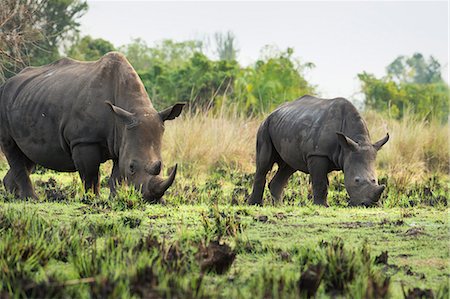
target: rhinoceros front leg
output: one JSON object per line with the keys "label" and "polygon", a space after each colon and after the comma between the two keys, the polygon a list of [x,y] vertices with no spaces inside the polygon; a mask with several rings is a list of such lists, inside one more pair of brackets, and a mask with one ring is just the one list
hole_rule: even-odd
{"label": "rhinoceros front leg", "polygon": [[283,190],[292,174],[296,171],[295,170],[285,163],[280,163],[279,168],[277,172],[269,184],[269,189],[274,200],[278,202],[281,200]]}
{"label": "rhinoceros front leg", "polygon": [[81,179],[84,184],[85,191],[92,190],[96,196],[99,194],[99,167],[101,163],[101,152],[100,147],[96,144],[78,144],[73,148],[72,153],[72,158],[79,173]]}
{"label": "rhinoceros front leg", "polygon": [[35,165],[19,148],[14,141],[10,140],[8,141],[4,141],[2,144],[3,151],[7,159],[10,166],[10,170],[7,173],[4,179],[4,185],[7,191],[16,195],[21,198],[31,198],[38,199],[31,182],[30,177],[31,172]]}
{"label": "rhinoceros front leg", "polygon": [[313,156],[308,158],[308,168],[311,178],[313,191],[314,203],[320,205],[328,206],[327,202],[328,184],[329,184],[328,179],[328,170],[329,162],[328,158],[324,157],[317,156]]}
{"label": "rhinoceros front leg", "polygon": [[119,169],[119,165],[117,160],[114,160],[113,163],[113,168],[108,182],[110,189],[110,196],[115,196],[116,194],[116,186],[121,180],[120,172]]}

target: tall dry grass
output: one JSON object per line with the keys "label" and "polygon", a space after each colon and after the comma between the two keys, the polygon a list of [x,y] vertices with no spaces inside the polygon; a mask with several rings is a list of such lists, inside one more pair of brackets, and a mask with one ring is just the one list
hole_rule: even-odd
{"label": "tall dry grass", "polygon": [[167,163],[179,162],[195,172],[205,172],[213,168],[226,166],[245,171],[253,171],[254,167],[254,162],[256,135],[260,120],[255,118],[248,118],[235,111],[224,111],[217,113],[203,113],[199,112],[191,113],[185,113],[180,117],[173,121],[166,123],[166,127],[163,144],[163,157]]}
{"label": "tall dry grass", "polygon": [[377,164],[380,170],[395,180],[396,184],[404,186],[422,181],[432,173],[439,173],[448,174],[450,165],[449,154],[450,147],[449,138],[450,133],[448,124],[443,125],[436,121],[429,122],[412,114],[408,113],[400,120],[391,119],[373,111],[369,111],[364,114],[367,123],[373,140],[380,138],[388,131],[391,137],[389,141],[378,154]]}
{"label": "tall dry grass", "polygon": [[[164,147],[163,156],[166,162],[178,161],[195,172],[200,173],[222,166],[230,166],[245,171],[254,171],[255,146],[256,132],[263,117],[253,118],[247,118],[237,113],[222,112],[216,114],[212,113],[187,113],[174,121],[167,123],[163,146]],[[391,119],[373,111],[369,111],[363,114],[374,142],[384,136],[388,131],[390,135],[390,140],[378,154],[377,164],[380,173],[388,175],[397,184],[405,186],[423,180],[432,173],[437,172],[447,174],[449,170],[449,127],[436,122],[429,123],[408,113],[402,120]]]}
{"label": "tall dry grass", "polygon": [[[166,130],[163,143],[163,157],[168,166],[178,162],[183,165],[182,169],[196,175],[207,175],[209,171],[213,170],[219,167],[228,167],[247,172],[254,172],[254,168],[256,132],[264,116],[247,118],[234,110],[229,111],[223,110],[215,113],[187,112],[175,120],[166,123]],[[377,160],[377,167],[380,173],[387,175],[399,186],[406,186],[421,182],[432,174],[437,173],[448,175],[449,171],[450,133],[448,124],[444,125],[437,122],[428,122],[418,118],[411,114],[406,114],[402,120],[391,119],[373,111],[368,111],[363,114],[374,142],[389,132],[391,138],[379,153]],[[0,153],[0,163],[5,164],[4,156]]]}

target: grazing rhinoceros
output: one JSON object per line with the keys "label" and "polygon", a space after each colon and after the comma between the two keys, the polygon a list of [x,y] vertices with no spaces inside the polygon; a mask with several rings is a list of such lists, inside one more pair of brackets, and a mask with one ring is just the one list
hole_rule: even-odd
{"label": "grazing rhinoceros", "polygon": [[297,100],[284,104],[268,116],[261,125],[257,134],[256,155],[256,171],[252,194],[248,200],[249,204],[262,204],[262,197],[265,185],[267,172],[271,170],[274,163],[278,163],[278,170],[274,177],[268,185],[272,196],[276,200],[280,200],[282,192],[290,176],[298,170],[311,175],[314,199],[315,204],[327,205],[328,173],[335,170],[344,170],[345,186],[350,197],[350,205],[371,205],[377,201],[386,186],[378,185],[375,169],[375,162],[377,151],[389,140],[389,135],[374,144],[371,143],[367,126],[355,107],[347,99],[339,98],[328,100],[309,96],[305,96]]}
{"label": "grazing rhinoceros", "polygon": [[7,190],[22,198],[36,197],[29,175],[36,164],[58,171],[71,172],[78,171],[86,189],[91,189],[97,195],[99,191],[99,165],[108,160],[113,159],[113,167],[109,182],[111,193],[115,194],[115,182],[126,180],[141,190],[144,198],[150,201],[157,201],[172,184],[176,174],[176,165],[167,179],[161,178],[161,142],[164,130],[164,121],[173,119],[180,115],[184,105],[180,103],[159,112],[155,110],[136,72],[121,53],[111,52],[94,62],[80,62],[65,58],[41,67],[29,67],[7,81],[0,89],[0,144],[11,168],[4,177],[4,184]]}

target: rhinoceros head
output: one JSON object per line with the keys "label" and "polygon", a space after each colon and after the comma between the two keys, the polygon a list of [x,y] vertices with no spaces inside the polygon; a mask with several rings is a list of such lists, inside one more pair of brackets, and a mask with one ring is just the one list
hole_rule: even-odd
{"label": "rhinoceros head", "polygon": [[360,205],[369,206],[378,201],[386,186],[378,184],[375,168],[375,163],[377,152],[389,139],[388,133],[384,138],[373,144],[367,143],[358,143],[342,133],[337,132],[338,140],[344,154],[344,180],[345,186],[350,198],[349,205]]}
{"label": "rhinoceros head", "polygon": [[171,120],[179,116],[185,104],[179,103],[158,113],[153,107],[146,107],[138,110],[138,112],[133,113],[114,105],[110,102],[106,102],[111,108],[116,117],[122,125],[118,127],[121,132],[120,136],[119,169],[121,178],[132,184],[137,188],[141,190],[145,200],[152,202],[156,202],[160,200],[164,193],[172,184],[175,178],[177,166],[173,167],[168,179],[163,179],[161,175],[162,162],[161,159],[161,146],[164,129],[164,121]]}

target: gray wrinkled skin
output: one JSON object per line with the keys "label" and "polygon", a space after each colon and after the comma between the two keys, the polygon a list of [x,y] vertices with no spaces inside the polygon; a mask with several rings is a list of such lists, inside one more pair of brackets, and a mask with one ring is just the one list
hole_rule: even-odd
{"label": "gray wrinkled skin", "polygon": [[173,119],[181,113],[184,104],[178,104],[158,113],[153,107],[137,74],[122,54],[113,52],[107,54],[96,62],[80,62],[65,58],[45,66],[27,68],[6,82],[0,89],[0,144],[10,166],[9,170],[4,179],[5,189],[21,198],[36,197],[29,175],[36,164],[58,171],[71,172],[78,171],[86,189],[92,189],[97,195],[99,191],[99,165],[112,158],[114,164],[109,184],[113,195],[117,181],[127,180],[141,190],[145,199],[153,201],[160,199],[175,178],[176,166],[167,180],[161,178],[161,142],[164,130],[164,121]]}
{"label": "gray wrinkled skin", "polygon": [[272,196],[276,200],[280,200],[283,190],[290,176],[296,171],[300,171],[310,174],[313,188],[314,203],[327,206],[328,173],[337,170],[344,170],[345,186],[350,198],[349,205],[371,205],[378,201],[385,187],[378,185],[375,168],[375,162],[377,151],[389,140],[389,135],[374,144],[371,143],[367,126],[354,106],[344,98],[329,99],[322,99],[310,96],[305,96],[297,100],[284,104],[269,115],[260,126],[257,136],[256,155],[256,171],[252,194],[248,200],[249,204],[262,204],[262,197],[266,180],[266,175],[272,168],[273,164],[277,163],[279,167],[277,172],[269,184],[269,188]]}

